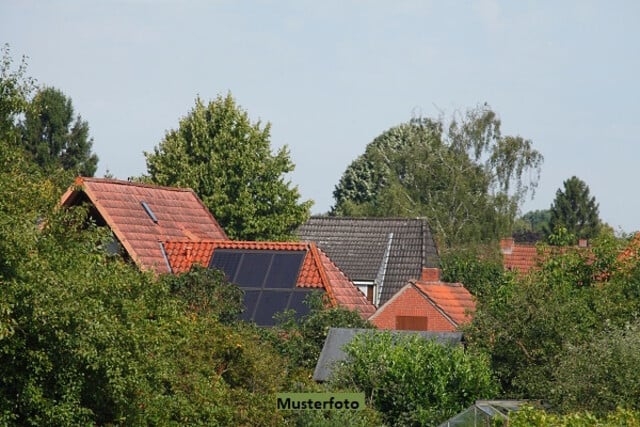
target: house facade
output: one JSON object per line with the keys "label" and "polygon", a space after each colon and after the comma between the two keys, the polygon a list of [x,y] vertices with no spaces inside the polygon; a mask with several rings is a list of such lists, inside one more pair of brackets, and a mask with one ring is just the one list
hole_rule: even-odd
{"label": "house facade", "polygon": [[377,309],[375,313],[369,318],[370,322],[380,329],[425,331],[438,332],[453,332],[458,330],[459,326],[470,322],[475,311],[475,299],[461,283],[448,283],[440,281],[440,270],[436,268],[425,268],[420,279],[408,283],[388,301]]}

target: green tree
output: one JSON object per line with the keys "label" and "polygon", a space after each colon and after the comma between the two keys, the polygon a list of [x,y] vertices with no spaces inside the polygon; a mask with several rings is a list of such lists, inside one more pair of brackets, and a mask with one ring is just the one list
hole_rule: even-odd
{"label": "green tree", "polygon": [[386,424],[395,426],[437,425],[467,407],[477,399],[493,397],[497,390],[493,381],[487,357],[464,352],[462,347],[444,346],[416,335],[394,336],[388,332],[359,334],[344,349],[348,358],[334,373],[332,382],[335,386],[364,392],[366,399],[371,401],[374,408],[382,413]]}
{"label": "green tree", "polygon": [[314,369],[330,328],[334,327],[349,328],[374,328],[372,324],[362,318],[358,312],[341,307],[326,307],[321,293],[313,293],[304,301],[310,308],[309,313],[297,318],[294,309],[277,315],[277,323],[274,328],[264,330],[266,338],[287,358],[292,369]]}
{"label": "green tree", "polygon": [[207,106],[198,98],[192,111],[180,121],[178,129],[169,131],[162,142],[150,153],[145,152],[149,179],[155,184],[192,188],[200,197],[230,237],[234,239],[255,240],[277,240],[290,238],[293,231],[308,218],[312,201],[299,203],[300,193],[283,176],[294,169],[286,145],[273,154],[270,148],[270,123],[263,127],[260,122],[252,124],[247,113],[238,106],[229,93],[226,97],[219,96]]}
{"label": "green tree", "polygon": [[[519,204],[537,186],[537,175],[529,172],[538,171],[543,160],[540,153],[533,149],[531,141],[518,137],[502,136],[500,132],[500,120],[487,104],[468,111],[463,117],[455,117],[446,127],[443,119],[417,118],[388,130],[369,144],[364,153],[348,166],[334,191],[335,202],[331,214],[343,216],[425,216],[441,242],[448,246],[456,243],[497,239],[511,230]],[[531,181],[525,181],[525,176],[535,176]]]}
{"label": "green tree", "polygon": [[46,87],[39,90],[31,101],[26,113],[22,128],[23,143],[28,152],[30,152],[35,162],[47,171],[61,167],[76,174],[86,176],[93,176],[97,168],[98,156],[91,152],[93,141],[89,136],[89,124],[78,115],[74,118],[74,111],[71,99],[67,97],[58,89]]}
{"label": "green tree", "polygon": [[[623,403],[627,398],[626,391],[617,388],[629,371],[621,365],[620,376],[610,370],[612,361],[604,363],[608,351],[615,352],[615,348],[597,353],[588,343],[601,342],[598,337],[634,322],[639,311],[640,281],[637,266],[623,269],[618,258],[621,242],[610,236],[603,236],[596,239],[589,251],[572,247],[539,246],[539,252],[544,261],[540,267],[525,276],[514,276],[498,288],[494,298],[479,299],[473,322],[464,332],[471,349],[485,351],[491,355],[492,365],[506,396],[548,400],[553,398],[558,407],[570,407],[570,403],[581,389],[579,384],[599,378],[602,396],[606,396],[599,405],[581,409],[597,411],[603,408],[611,409],[611,402],[617,399]],[[576,359],[576,351],[595,356],[585,358],[584,363],[594,363],[586,373],[581,360]],[[609,395],[605,390],[615,390]],[[590,401],[594,406],[597,398]]]}
{"label": "green tree", "polygon": [[549,227],[550,231],[555,231],[558,227],[563,227],[578,239],[591,239],[598,235],[601,227],[601,222],[599,216],[599,206],[596,202],[596,199],[590,195],[590,190],[586,183],[575,176],[574,176],[563,182],[564,189],[558,189],[553,203],[550,209],[551,213],[549,221]]}
{"label": "green tree", "polygon": [[534,243],[545,239],[548,235],[550,228],[549,224],[551,216],[551,209],[545,209],[543,210],[536,210],[527,212],[517,219],[514,228],[512,236],[519,242],[525,242]]}
{"label": "green tree", "polygon": [[254,425],[279,426],[285,421],[272,404],[275,391],[290,391],[286,370],[277,369],[287,364],[269,344],[261,340],[256,330],[238,323],[224,324],[220,322],[237,314],[239,294],[226,284],[217,273],[198,270],[176,277],[154,277],[109,254],[101,243],[113,240],[109,232],[92,225],[84,208],[55,209],[60,195],[41,169],[28,160],[19,148],[0,140],[0,316],[0,425]]}
{"label": "green tree", "polygon": [[27,62],[24,57],[16,70],[12,69],[13,60],[11,58],[9,45],[5,44],[1,49],[2,55],[0,66],[0,139],[10,141],[14,143],[18,140],[19,132],[17,126],[17,121],[21,115],[26,111],[28,104],[28,100],[34,88],[34,80],[26,75]]}

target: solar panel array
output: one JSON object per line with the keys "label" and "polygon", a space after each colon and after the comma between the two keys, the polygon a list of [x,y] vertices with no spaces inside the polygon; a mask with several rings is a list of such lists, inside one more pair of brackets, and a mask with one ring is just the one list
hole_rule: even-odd
{"label": "solar panel array", "polygon": [[245,310],[242,315],[242,319],[246,321],[252,321],[261,326],[272,326],[275,322],[273,318],[274,314],[289,309],[295,310],[298,317],[308,313],[310,309],[303,302],[307,295],[314,290],[296,287],[297,280],[307,251],[286,251],[234,249],[215,249],[209,267],[222,270],[231,283],[235,283],[243,289],[244,295]]}

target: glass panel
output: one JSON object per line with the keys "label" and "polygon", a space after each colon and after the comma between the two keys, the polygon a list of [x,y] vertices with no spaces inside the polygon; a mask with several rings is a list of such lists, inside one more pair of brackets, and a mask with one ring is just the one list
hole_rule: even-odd
{"label": "glass panel", "polygon": [[241,258],[242,254],[240,253],[227,251],[218,249],[214,251],[209,267],[211,269],[219,269],[223,271],[230,282],[234,282],[235,274]]}
{"label": "glass panel", "polygon": [[254,318],[257,325],[264,326],[271,326],[275,324],[273,317],[274,314],[283,311],[287,308],[292,291],[269,291],[265,290],[262,293]]}
{"label": "glass panel", "polygon": [[261,292],[262,291],[245,291],[244,300],[245,309],[242,314],[241,319],[247,321],[252,321],[254,317],[254,312],[257,305]]}
{"label": "glass panel", "polygon": [[242,261],[235,279],[235,283],[242,287],[262,288],[268,269],[273,257],[273,253],[263,252],[245,252],[242,257]]}
{"label": "glass panel", "polygon": [[272,288],[285,288],[289,289],[294,288],[299,274],[300,268],[306,252],[302,251],[296,252],[286,252],[278,253],[273,255],[273,260],[267,279],[265,283],[265,287]]}
{"label": "glass panel", "polygon": [[305,298],[315,290],[302,290],[296,289],[292,294],[291,300],[289,306],[289,308],[296,311],[296,317],[300,317],[309,313],[310,310],[307,304],[304,303]]}

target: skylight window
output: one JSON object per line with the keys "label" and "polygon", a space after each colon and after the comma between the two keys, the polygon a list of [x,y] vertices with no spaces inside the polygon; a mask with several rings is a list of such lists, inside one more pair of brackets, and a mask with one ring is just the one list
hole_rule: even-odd
{"label": "skylight window", "polygon": [[151,208],[145,201],[142,201],[140,202],[145,211],[152,220],[153,222],[157,224],[158,223],[158,219],[154,213]]}

